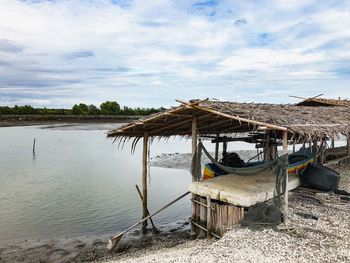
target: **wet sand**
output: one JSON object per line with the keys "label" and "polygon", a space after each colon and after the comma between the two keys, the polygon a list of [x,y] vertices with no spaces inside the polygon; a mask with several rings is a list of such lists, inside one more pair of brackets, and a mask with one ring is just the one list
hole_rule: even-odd
{"label": "wet sand", "polygon": [[132,254],[136,251],[149,248],[156,244],[162,244],[166,247],[172,247],[190,240],[189,222],[185,221],[180,221],[174,223],[171,227],[167,226],[160,226],[160,233],[154,233],[151,228],[145,235],[140,229],[134,230],[127,234],[125,234],[115,250],[110,254],[106,248],[107,240],[112,234],[97,236],[92,235],[88,236],[71,237],[56,239],[46,239],[7,241],[0,242],[0,262],[3,263],[21,262],[25,263],[38,262],[62,263],[71,262],[86,262],[105,261],[128,253]]}

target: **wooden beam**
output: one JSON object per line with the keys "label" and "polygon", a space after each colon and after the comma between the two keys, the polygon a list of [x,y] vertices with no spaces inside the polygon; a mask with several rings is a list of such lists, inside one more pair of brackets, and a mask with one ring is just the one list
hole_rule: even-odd
{"label": "wooden beam", "polygon": [[[284,200],[283,217],[283,222],[285,226],[287,226],[288,208],[288,169],[287,167],[286,172],[285,191],[284,196]],[[287,131],[283,131],[282,133],[283,139],[283,153],[286,154],[288,159],[288,133]]]}
{"label": "wooden beam", "polygon": [[[148,133],[147,130],[144,134],[143,143],[143,149],[142,168],[142,188],[143,192],[142,195],[143,199],[142,201],[143,209],[143,215],[142,219],[146,218],[148,216],[147,199],[147,169],[148,141]],[[142,227],[143,231],[146,231],[147,225],[147,220],[143,222],[143,226]]]}
{"label": "wooden beam", "polygon": [[266,123],[249,119],[224,113],[208,108],[196,105],[190,104],[186,104],[186,102],[184,102],[178,101],[180,102],[187,106],[189,108],[201,110],[209,112],[221,116],[239,121],[240,122],[244,122],[252,124],[258,126],[265,126],[268,128],[275,130],[288,131],[288,129],[284,127]]}

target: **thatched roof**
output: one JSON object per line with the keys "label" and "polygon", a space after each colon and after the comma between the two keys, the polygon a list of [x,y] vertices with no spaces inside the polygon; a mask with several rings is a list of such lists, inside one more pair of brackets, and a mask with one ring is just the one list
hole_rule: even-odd
{"label": "thatched roof", "polygon": [[296,104],[298,106],[333,106],[339,106],[350,107],[350,100],[346,99],[334,99],[318,98],[314,97],[312,98],[308,98]]}
{"label": "thatched roof", "polygon": [[206,135],[227,134],[269,129],[280,131],[285,130],[297,136],[311,139],[322,138],[326,136],[334,138],[340,134],[348,135],[350,131],[350,112],[348,107],[312,107],[287,105],[224,102],[220,101],[192,101],[188,103],[184,102],[181,105],[133,122],[127,124],[113,130],[109,131],[107,136],[117,139],[141,138],[147,130],[150,137],[190,136],[193,115],[197,116],[198,120],[198,132],[202,135]]}

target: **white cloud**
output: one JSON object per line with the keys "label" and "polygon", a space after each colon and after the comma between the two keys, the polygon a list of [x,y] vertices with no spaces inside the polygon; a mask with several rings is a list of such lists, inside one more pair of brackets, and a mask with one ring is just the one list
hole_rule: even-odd
{"label": "white cloud", "polygon": [[[0,4],[0,103],[12,104],[21,102],[57,106],[68,106],[81,100],[98,104],[103,100],[116,99],[123,105],[142,106],[154,106],[169,105],[176,98],[207,97],[228,98],[244,100],[264,100],[265,96],[256,96],[256,94],[273,94],[265,99],[288,100],[286,94],[297,85],[298,91],[313,95],[325,88],[326,82],[345,96],[350,96],[345,84],[350,78],[350,72],[345,70],[350,67],[350,4],[346,1],[339,1],[335,4],[330,1],[319,2],[310,0],[304,1],[221,1],[216,5],[198,6],[196,1],[133,1],[123,7],[107,0],[45,1],[34,3],[26,1],[2,0]],[[238,19],[244,19],[244,23],[233,23]],[[302,91],[303,84],[307,89]]]}

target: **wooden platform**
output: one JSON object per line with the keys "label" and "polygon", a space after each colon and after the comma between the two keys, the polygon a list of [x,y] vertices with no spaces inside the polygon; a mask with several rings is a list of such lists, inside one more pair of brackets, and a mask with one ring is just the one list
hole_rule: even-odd
{"label": "wooden platform", "polygon": [[[271,170],[268,169],[256,175],[248,175],[243,176],[231,174],[220,176],[202,181],[191,183],[188,189],[192,193],[204,197],[208,196],[212,199],[243,207],[249,207],[258,203],[266,201],[273,198],[275,183],[275,176],[273,175]],[[296,188],[300,185],[299,177],[294,174],[289,174],[289,178],[288,189],[289,191]]]}

